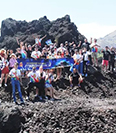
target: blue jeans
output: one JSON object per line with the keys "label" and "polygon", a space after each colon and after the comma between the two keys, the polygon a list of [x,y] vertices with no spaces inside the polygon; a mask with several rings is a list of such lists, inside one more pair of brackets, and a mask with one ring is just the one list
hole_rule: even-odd
{"label": "blue jeans", "polygon": [[12,91],[14,102],[16,102],[15,91],[15,86],[17,86],[19,95],[21,102],[23,102],[23,100],[20,86],[19,80],[17,80],[11,79],[12,87]]}
{"label": "blue jeans", "polygon": [[83,63],[82,61],[79,65],[79,73],[82,74],[83,74]]}

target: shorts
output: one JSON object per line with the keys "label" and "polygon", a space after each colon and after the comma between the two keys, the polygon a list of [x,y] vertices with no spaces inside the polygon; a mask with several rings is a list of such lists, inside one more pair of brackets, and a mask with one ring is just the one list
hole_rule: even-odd
{"label": "shorts", "polygon": [[97,52],[93,52],[92,54],[92,58],[96,59],[97,57]]}
{"label": "shorts", "polygon": [[48,84],[45,84],[46,89],[47,88],[51,88],[52,86],[53,85],[46,83]]}
{"label": "shorts", "polygon": [[102,63],[102,65],[104,65],[108,66],[108,60],[103,60]]}
{"label": "shorts", "polygon": [[6,67],[2,70],[2,74],[8,74],[9,73],[9,69],[10,68]]}

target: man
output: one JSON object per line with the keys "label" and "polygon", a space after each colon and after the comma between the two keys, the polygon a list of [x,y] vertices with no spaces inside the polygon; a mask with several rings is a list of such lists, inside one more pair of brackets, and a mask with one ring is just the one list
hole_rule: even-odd
{"label": "man", "polygon": [[43,66],[42,64],[39,68],[39,70],[37,72],[39,80],[39,99],[42,100],[43,100],[44,97],[45,99],[45,80],[46,74],[43,70]]}
{"label": "man", "polygon": [[21,102],[21,104],[25,104],[24,103],[22,96],[20,85],[20,81],[18,81],[22,79],[20,79],[21,75],[20,70],[18,68],[18,63],[15,63],[14,68],[10,70],[12,71],[9,72],[9,76],[11,77],[12,88],[12,91],[13,97],[15,104],[18,104],[16,100],[15,93],[15,86],[17,86],[19,95]]}
{"label": "man", "polygon": [[38,47],[36,45],[35,49],[36,50],[32,52],[31,57],[36,60],[40,58],[41,57],[41,53],[42,52],[38,51]]}
{"label": "man", "polygon": [[63,43],[61,43],[59,49],[58,47],[57,52],[61,52],[61,56],[63,59],[64,55],[64,54],[66,50],[63,45]]}
{"label": "man", "polygon": [[29,76],[30,80],[30,81],[27,88],[27,98],[25,99],[29,100],[29,97],[31,89],[35,86],[36,88],[36,96],[35,97],[39,96],[38,95],[39,81],[38,72],[37,74],[36,67],[34,67],[33,66],[32,71],[30,71],[27,75],[28,78]]}
{"label": "man", "polygon": [[111,67],[112,67],[112,72],[114,72],[115,64],[115,58],[116,54],[114,49],[115,48],[111,47],[110,52],[109,65],[109,72]]}
{"label": "man", "polygon": [[93,43],[90,45],[92,53],[92,62],[94,66],[98,66],[98,58],[97,60],[98,47],[100,47],[97,43],[97,39],[94,39],[94,43]]}
{"label": "man", "polygon": [[69,75],[70,87],[71,87],[78,84],[78,87],[81,87],[80,84],[83,80],[82,76],[80,75],[82,74],[79,74],[76,68],[73,68],[73,72]]}
{"label": "man", "polygon": [[105,52],[104,50],[101,51],[103,54],[102,67],[103,72],[104,70],[104,65],[106,69],[106,73],[107,71],[109,60],[110,53],[108,49],[109,49],[107,45],[105,48]]}
{"label": "man", "polygon": [[86,48],[88,52],[90,49],[90,44],[87,39],[84,39],[84,42],[81,46],[82,50],[84,48]]}
{"label": "man", "polygon": [[87,69],[88,63],[90,63],[89,58],[89,53],[85,47],[84,48],[82,53],[83,57],[83,72],[85,77],[89,76],[88,75],[87,72],[88,74]]}
{"label": "man", "polygon": [[25,46],[27,54],[27,58],[31,58],[32,50],[32,46],[30,45],[29,44],[27,48],[27,44],[25,44]]}

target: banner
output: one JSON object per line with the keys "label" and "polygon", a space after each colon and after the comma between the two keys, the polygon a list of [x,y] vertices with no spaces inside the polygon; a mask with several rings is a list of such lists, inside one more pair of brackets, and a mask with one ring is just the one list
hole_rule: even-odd
{"label": "banner", "polygon": [[17,67],[21,70],[32,70],[32,67],[35,66],[37,70],[38,69],[39,69],[40,66],[43,65],[43,69],[51,69],[61,67],[66,67],[71,66],[75,63],[74,62],[73,58],[66,58],[52,59],[39,59],[35,60],[35,59],[30,58],[28,59],[17,59],[18,64],[19,62],[19,67]]}

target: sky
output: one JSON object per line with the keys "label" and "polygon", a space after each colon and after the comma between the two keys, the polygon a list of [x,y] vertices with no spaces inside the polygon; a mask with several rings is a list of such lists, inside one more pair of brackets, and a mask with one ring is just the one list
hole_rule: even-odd
{"label": "sky", "polygon": [[5,19],[10,17],[16,20],[22,20],[31,21],[37,19],[37,21],[40,17],[47,16],[47,17],[50,21],[55,20],[58,18],[64,17],[66,14],[70,15],[71,21],[75,23],[79,32],[89,39],[90,37],[97,38],[103,37],[108,34],[116,30],[116,14],[115,16],[116,10],[116,0],[0,0],[0,6],[1,4],[0,11],[0,22]]}

